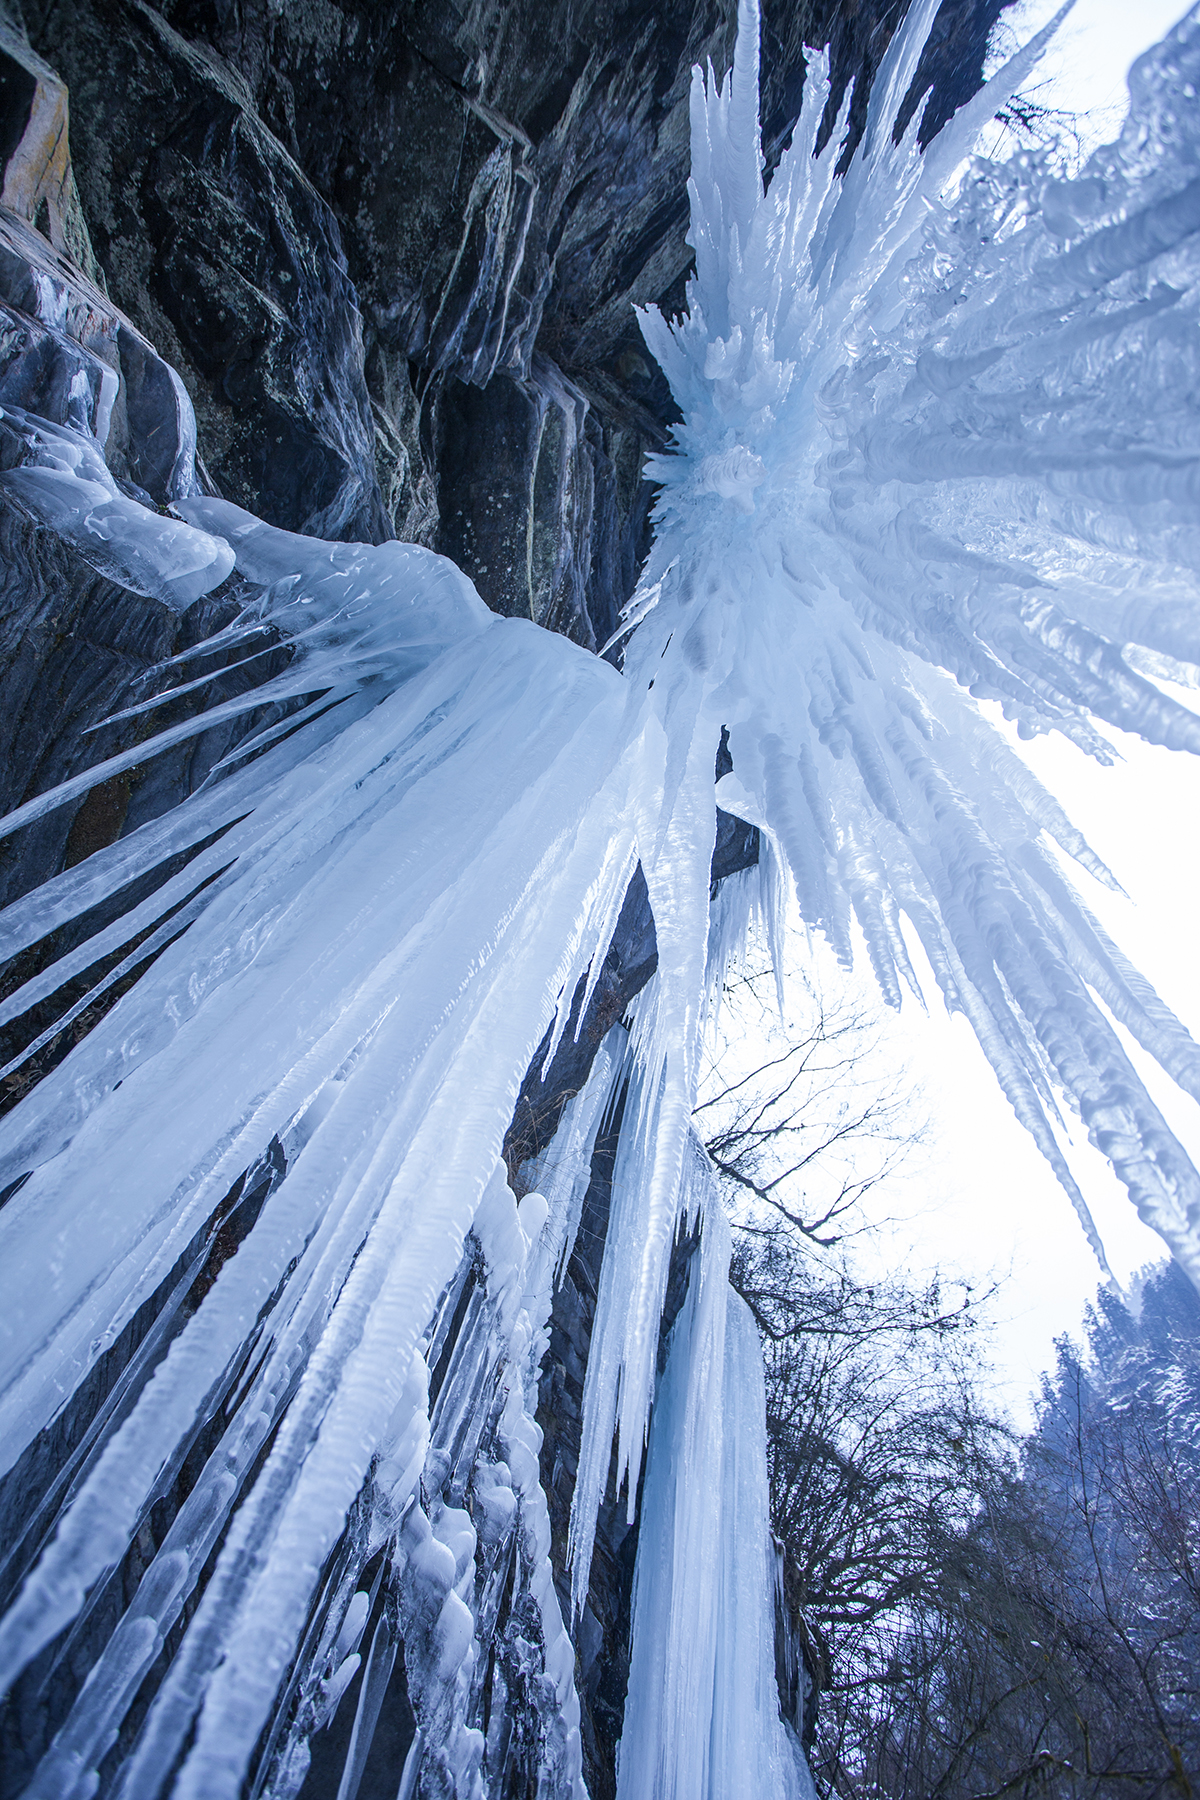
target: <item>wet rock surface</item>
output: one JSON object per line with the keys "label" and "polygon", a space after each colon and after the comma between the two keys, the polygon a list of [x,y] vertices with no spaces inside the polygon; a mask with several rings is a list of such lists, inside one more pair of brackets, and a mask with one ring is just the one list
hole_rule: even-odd
{"label": "wet rock surface", "polygon": [[52,10],[36,35],[72,90],[72,149],[92,241],[112,293],[183,376],[194,399],[203,451],[221,491],[280,525],[324,535],[378,541],[387,534],[374,466],[374,436],[364,378],[360,317],[334,217],[283,146],[258,117],[244,79],[205,46],[184,40],[153,8],[135,4]]}

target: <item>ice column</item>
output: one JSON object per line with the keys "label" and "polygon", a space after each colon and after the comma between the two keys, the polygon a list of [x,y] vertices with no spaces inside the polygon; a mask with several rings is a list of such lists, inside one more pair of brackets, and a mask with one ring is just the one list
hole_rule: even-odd
{"label": "ice column", "polygon": [[733,1794],[753,1794],[767,1800],[804,1800],[813,1790],[802,1754],[780,1717],[773,1655],[774,1579],[769,1525],[763,1368],[756,1328],[748,1309],[729,1286],[730,1232],[710,1175],[703,1200],[701,1241],[652,1415],[634,1588],[631,1668],[619,1762],[618,1800],[727,1800]]}

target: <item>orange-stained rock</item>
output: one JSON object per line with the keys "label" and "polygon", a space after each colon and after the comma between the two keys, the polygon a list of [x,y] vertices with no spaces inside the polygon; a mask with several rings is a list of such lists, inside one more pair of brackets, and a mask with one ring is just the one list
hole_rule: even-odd
{"label": "orange-stained rock", "polygon": [[67,86],[12,28],[0,18],[0,141],[4,158],[0,204],[37,227],[57,249],[68,255],[93,283],[104,284],[93,253],[71,166],[68,129],[69,113]]}

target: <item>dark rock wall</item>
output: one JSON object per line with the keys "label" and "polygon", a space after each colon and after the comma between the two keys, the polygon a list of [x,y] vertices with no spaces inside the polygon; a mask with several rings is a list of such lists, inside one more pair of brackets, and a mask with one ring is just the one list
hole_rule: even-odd
{"label": "dark rock wall", "polygon": [[148,6],[130,5],[54,8],[32,34],[67,80],[72,99],[72,150],[92,242],[112,294],[183,376],[194,399],[202,450],[223,493],[282,525],[323,535],[378,541],[390,533],[374,471],[374,434],[364,376],[361,324],[336,219],[273,133],[259,120],[246,81],[202,43],[189,43]]}

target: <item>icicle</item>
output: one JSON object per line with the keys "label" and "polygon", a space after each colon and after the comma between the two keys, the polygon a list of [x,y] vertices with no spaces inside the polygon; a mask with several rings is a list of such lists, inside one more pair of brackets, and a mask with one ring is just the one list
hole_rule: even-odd
{"label": "icicle", "polygon": [[[850,910],[859,918],[885,998],[913,983],[899,918],[916,923],[952,1002],[966,1007],[1008,1091],[1086,1218],[1086,1208],[1052,1139],[1049,1087],[1057,1086],[1116,1162],[1140,1209],[1200,1279],[1200,1195],[1186,1159],[1131,1071],[1114,1057],[1089,983],[1190,1088],[1197,1047],[1154,994],[1119,974],[1069,889],[1047,873],[1036,839],[1043,830],[1100,879],[1110,878],[1062,812],[966,703],[961,691],[997,699],[1025,730],[1060,729],[1102,759],[1110,755],[1088,715],[1195,754],[1200,723],[1121,655],[1126,642],[1189,656],[1183,594],[1195,595],[1200,559],[1193,500],[1200,436],[1194,400],[1200,303],[1200,251],[1194,225],[1195,108],[1157,114],[1163,89],[1200,78],[1200,21],[1184,18],[1145,69],[1124,134],[1074,183],[1051,182],[1033,159],[964,165],[980,127],[1041,54],[1056,20],[920,156],[912,127],[899,145],[891,133],[936,7],[911,7],[873,83],[867,130],[839,187],[801,128],[748,216],[741,131],[722,92],[701,81],[693,94],[692,238],[698,252],[687,317],[670,327],[650,311],[643,322],[684,412],[675,455],[655,458],[659,530],[642,586],[659,595],[627,647],[625,669],[667,719],[693,706],[728,725],[733,765],[721,802],[762,827],[790,864],[802,916],[848,958]],[[738,37],[748,57],[757,25],[747,9]],[[1079,979],[1050,974],[1065,959]]]}
{"label": "icicle", "polygon": [[139,594],[158,599],[178,613],[218,586],[234,568],[234,553],[225,541],[171,517],[156,514],[121,492],[108,469],[96,441],[66,426],[52,424],[11,405],[0,409],[0,420],[24,442],[26,461],[0,475],[0,487],[77,549],[99,573]]}
{"label": "icicle", "polygon": [[702,1237],[655,1406],[644,1489],[634,1587],[631,1663],[619,1765],[618,1800],[717,1800],[740,1791],[779,1800],[808,1800],[812,1790],[806,1769],[780,1718],[774,1667],[774,1563],[768,1518],[765,1407],[761,1350],[752,1316],[728,1285],[730,1234],[710,1170],[700,1173]]}
{"label": "icicle", "polygon": [[615,1026],[600,1044],[585,1088],[565,1106],[555,1136],[545,1151],[523,1167],[522,1175],[544,1198],[547,1216],[532,1248],[526,1303],[531,1319],[542,1320],[549,1315],[550,1283],[560,1281],[575,1244],[582,1205],[590,1178],[592,1154],[598,1130],[625,1069],[626,1033]]}

